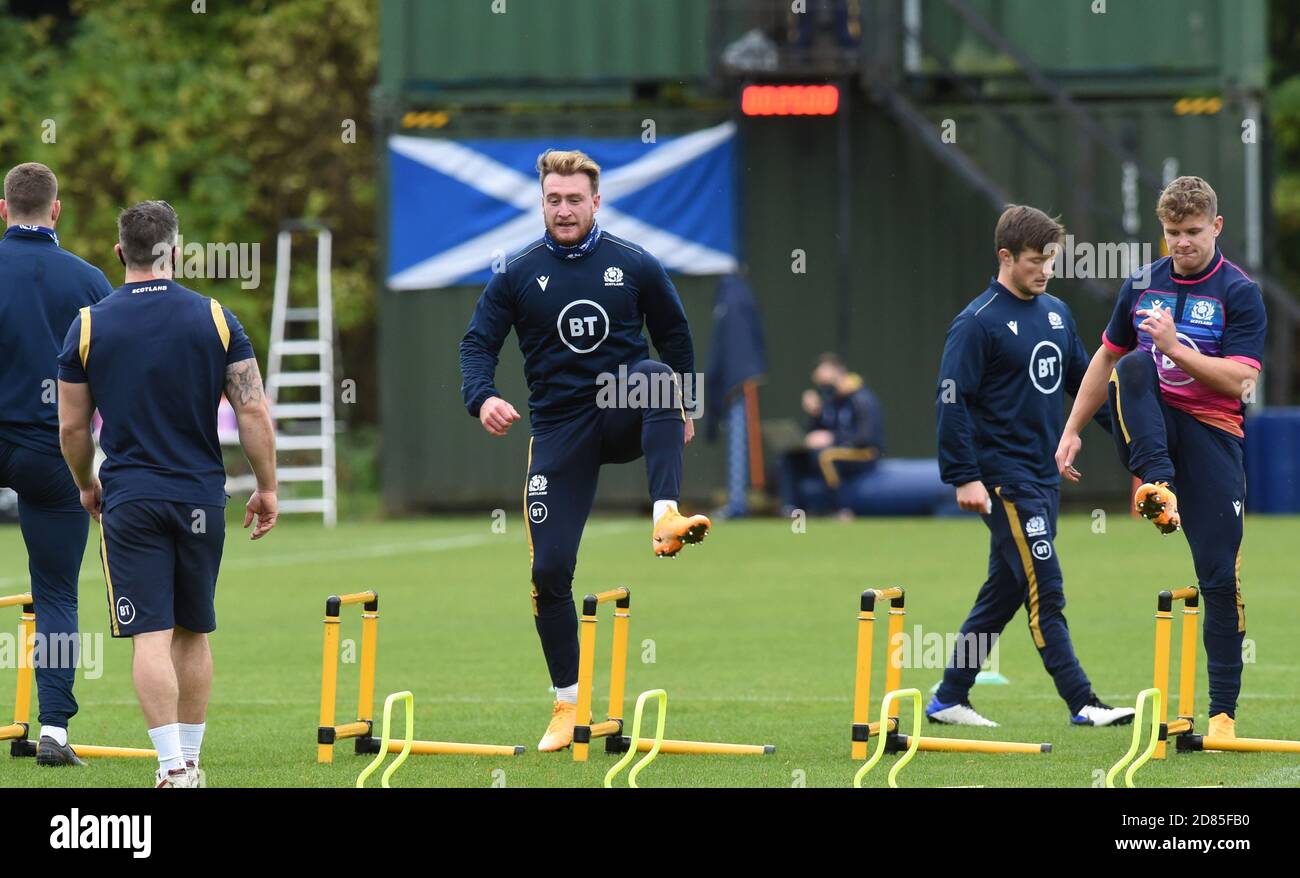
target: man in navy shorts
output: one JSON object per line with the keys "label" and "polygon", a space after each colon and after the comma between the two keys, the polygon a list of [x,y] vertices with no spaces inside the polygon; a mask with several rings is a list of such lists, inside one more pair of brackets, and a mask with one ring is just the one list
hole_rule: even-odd
{"label": "man in navy shorts", "polygon": [[[217,428],[217,412],[223,390],[238,415],[240,441],[256,476],[257,488],[247,506],[244,527],[257,520],[251,539],[260,539],[275,525],[277,514],[274,432],[252,347],[238,319],[215,300],[197,294],[171,280],[178,254],[178,217],[167,203],[155,200],[130,207],[120,215],[117,253],[126,268],[125,284],[101,302],[82,309],[68,330],[59,359],[59,412],[62,449],[86,510],[101,524],[101,553],[113,636],[134,639],[133,680],[159,760],[157,788],[205,786],[199,760],[213,669],[207,635],[216,628],[214,597],[224,540],[225,474]],[[101,442],[106,459],[97,478],[89,419],[97,406],[103,419]]]}

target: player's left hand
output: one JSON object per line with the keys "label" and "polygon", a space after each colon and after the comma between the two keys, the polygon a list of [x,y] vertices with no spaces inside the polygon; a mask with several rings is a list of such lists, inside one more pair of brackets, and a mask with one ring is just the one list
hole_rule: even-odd
{"label": "player's left hand", "polygon": [[1141,309],[1136,313],[1145,318],[1139,326],[1140,330],[1146,332],[1151,336],[1156,347],[1163,353],[1167,355],[1180,344],[1177,338],[1176,328],[1172,317],[1172,313],[1169,309],[1161,307],[1153,309]]}
{"label": "player's left hand", "polygon": [[689,445],[694,437],[695,433],[694,420],[688,416],[685,420],[685,437],[684,444]]}

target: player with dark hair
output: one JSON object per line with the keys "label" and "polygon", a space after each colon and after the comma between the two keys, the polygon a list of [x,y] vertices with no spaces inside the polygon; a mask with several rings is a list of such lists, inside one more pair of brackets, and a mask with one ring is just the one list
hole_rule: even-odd
{"label": "player with dark hair", "polygon": [[[59,412],[61,447],[85,508],[101,525],[100,555],[107,591],[112,636],[133,639],[132,676],[159,763],[155,784],[159,788],[204,786],[200,757],[213,670],[208,634],[216,628],[214,597],[225,538],[225,472],[217,429],[217,411],[223,391],[237,413],[240,441],[256,476],[257,488],[247,504],[244,527],[258,520],[251,537],[258,540],[275,526],[277,510],[274,432],[252,346],[236,317],[216,301],[181,286],[172,279],[178,248],[178,218],[168,203],[149,200],[121,213],[116,251],[125,268],[125,284],[97,305],[83,308],[70,324],[59,359]],[[106,461],[96,475],[89,419],[97,407],[104,421],[100,437]]]}
{"label": "player with dark hair", "polygon": [[925,712],[932,722],[995,727],[972,707],[968,696],[986,656],[1021,605],[1026,609],[1031,637],[1075,725],[1104,726],[1131,723],[1133,708],[1113,708],[1099,701],[1075,654],[1066,620],[1063,577],[1054,544],[1059,506],[1059,475],[1048,457],[1060,438],[1065,390],[1075,395],[1089,362],[1069,307],[1045,290],[1052,273],[1052,253],[1065,231],[1057,221],[1031,206],[1009,206],[1000,217],[994,237],[999,266],[997,278],[956,317],[949,330],[940,369],[937,408],[939,457],[943,482],[954,485],[960,508],[980,513],[991,534],[987,578],[963,626],[941,683]]}

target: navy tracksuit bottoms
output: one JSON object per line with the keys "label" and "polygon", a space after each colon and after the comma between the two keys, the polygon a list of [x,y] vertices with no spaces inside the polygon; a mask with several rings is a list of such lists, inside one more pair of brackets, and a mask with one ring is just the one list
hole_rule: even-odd
{"label": "navy tracksuit bottoms", "polygon": [[[1182,529],[1190,548],[1204,610],[1203,637],[1207,660],[1211,716],[1222,712],[1234,717],[1241,684],[1245,615],[1240,584],[1240,569],[1245,499],[1244,439],[1202,422],[1190,414],[1167,405],[1161,393],[1155,363],[1150,354],[1139,350],[1122,356],[1109,381],[1110,404],[1119,426],[1113,433],[1121,461],[1130,472],[1143,482],[1167,481],[1177,497]],[[1162,587],[1177,588],[1179,583],[1159,583]]]}
{"label": "navy tracksuit bottoms", "polygon": [[964,624],[935,698],[943,705],[966,701],[979,669],[1005,627],[1022,605],[1026,608],[1029,630],[1045,667],[1073,716],[1089,701],[1092,686],[1074,654],[1064,610],[1066,604],[1061,570],[1054,546],[1059,506],[1059,488],[1029,483],[991,486],[992,511],[982,517],[991,532],[988,575]]}
{"label": "navy tracksuit bottoms", "polygon": [[[525,517],[529,538],[534,618],[553,685],[559,688],[577,683],[579,655],[577,619],[572,586],[581,536],[594,501],[601,465],[627,463],[645,455],[650,499],[678,501],[683,468],[684,418],[679,389],[673,382],[673,393],[655,393],[638,402],[630,393],[624,407],[591,405],[558,424],[535,429],[530,441],[525,498]],[[671,375],[671,369],[663,363],[645,359],[629,368],[628,375]]]}
{"label": "navy tracksuit bottoms", "polygon": [[78,490],[63,458],[0,440],[0,487],[9,487],[18,494],[20,525],[27,550],[37,634],[46,648],[37,652],[35,670],[41,725],[65,727],[78,709],[73,693],[75,668],[79,658],[78,605],[78,577],[88,535],[89,515],[81,508]]}

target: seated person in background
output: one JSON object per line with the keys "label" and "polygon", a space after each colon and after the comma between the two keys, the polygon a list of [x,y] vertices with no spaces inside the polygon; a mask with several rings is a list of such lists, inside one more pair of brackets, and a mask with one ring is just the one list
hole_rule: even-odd
{"label": "seated person in background", "polygon": [[801,404],[807,417],[804,449],[786,454],[783,459],[781,488],[783,505],[789,510],[806,506],[799,490],[800,480],[812,474],[820,474],[826,486],[836,494],[836,504],[841,517],[852,517],[851,505],[839,496],[843,483],[874,468],[881,454],[882,430],[879,403],[858,374],[849,372],[840,358],[831,352],[820,355],[811,376],[816,389],[805,390]]}

